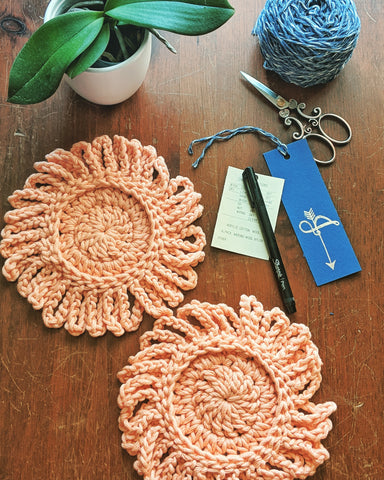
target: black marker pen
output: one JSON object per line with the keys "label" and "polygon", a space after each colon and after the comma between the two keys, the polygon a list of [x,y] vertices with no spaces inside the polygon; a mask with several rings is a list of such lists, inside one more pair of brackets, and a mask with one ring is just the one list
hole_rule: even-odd
{"label": "black marker pen", "polygon": [[281,257],[273,230],[266,208],[264,201],[256,175],[252,167],[248,167],[242,172],[243,180],[249,199],[251,205],[256,211],[263,236],[269,255],[272,266],[287,313],[291,314],[296,312],[295,301],[290,287],[285,269]]}

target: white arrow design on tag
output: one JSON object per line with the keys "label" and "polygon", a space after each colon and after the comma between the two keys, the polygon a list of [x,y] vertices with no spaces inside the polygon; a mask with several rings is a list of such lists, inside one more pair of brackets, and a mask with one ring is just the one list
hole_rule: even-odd
{"label": "white arrow design on tag", "polygon": [[[311,207],[309,211],[304,211],[305,217],[309,220],[304,220],[300,222],[299,226],[300,230],[304,233],[312,233],[319,238],[322,244],[328,259],[327,265],[334,271],[336,260],[332,260],[330,256],[324,241],[321,234],[321,229],[330,225],[334,225],[339,226],[340,222],[332,220],[322,215],[316,215]],[[319,220],[324,221],[318,225]],[[304,226],[309,228],[304,230]]]}

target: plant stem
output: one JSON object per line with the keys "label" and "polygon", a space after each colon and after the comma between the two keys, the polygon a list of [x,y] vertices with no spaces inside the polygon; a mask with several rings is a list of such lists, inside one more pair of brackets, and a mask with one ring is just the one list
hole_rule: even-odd
{"label": "plant stem", "polygon": [[177,52],[175,48],[171,45],[167,39],[160,34],[157,30],[153,28],[149,28],[148,30],[165,45],[171,52],[176,54]]}
{"label": "plant stem", "polygon": [[130,55],[129,54],[127,50],[125,42],[123,36],[120,31],[116,24],[113,27],[123,55],[124,59],[128,59]]}

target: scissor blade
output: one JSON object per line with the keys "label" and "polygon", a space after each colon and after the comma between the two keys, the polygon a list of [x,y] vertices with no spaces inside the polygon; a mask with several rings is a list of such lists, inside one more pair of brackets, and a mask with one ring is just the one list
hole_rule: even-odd
{"label": "scissor blade", "polygon": [[283,109],[288,107],[289,102],[279,95],[274,92],[265,85],[251,76],[244,72],[240,71],[241,75],[255,88],[278,109]]}

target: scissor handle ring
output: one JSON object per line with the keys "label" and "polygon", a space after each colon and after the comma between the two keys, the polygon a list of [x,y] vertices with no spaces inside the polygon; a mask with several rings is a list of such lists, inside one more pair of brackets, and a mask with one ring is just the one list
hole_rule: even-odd
{"label": "scissor handle ring", "polygon": [[[317,126],[322,135],[326,138],[331,142],[338,145],[341,145],[349,143],[352,137],[352,130],[350,126],[346,120],[342,117],[338,115],[331,113],[324,113],[319,117]],[[342,140],[335,139],[326,133],[321,126],[322,119],[328,118],[336,119],[345,129],[348,135],[346,139]]]}
{"label": "scissor handle ring", "polygon": [[332,142],[329,138],[328,136],[324,136],[323,134],[314,133],[310,132],[312,133],[304,134],[303,138],[315,137],[327,145],[332,153],[332,157],[328,160],[320,160],[314,157],[315,162],[322,165],[328,165],[334,162],[336,155],[336,151],[334,146]]}

